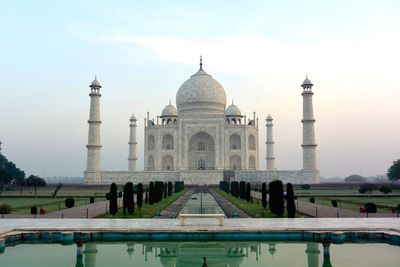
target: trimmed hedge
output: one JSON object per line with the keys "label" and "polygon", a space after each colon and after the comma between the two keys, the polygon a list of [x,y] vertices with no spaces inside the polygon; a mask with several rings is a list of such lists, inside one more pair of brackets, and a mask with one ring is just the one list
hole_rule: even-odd
{"label": "trimmed hedge", "polygon": [[65,206],[66,208],[70,208],[74,207],[75,204],[75,200],[72,198],[66,198],[65,201]]}

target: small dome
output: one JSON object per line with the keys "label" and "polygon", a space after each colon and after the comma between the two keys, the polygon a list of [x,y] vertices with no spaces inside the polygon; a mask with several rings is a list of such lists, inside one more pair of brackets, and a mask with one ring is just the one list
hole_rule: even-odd
{"label": "small dome", "polygon": [[225,116],[242,116],[241,113],[240,109],[235,105],[234,105],[232,101],[232,104],[226,108],[225,112]]}
{"label": "small dome", "polygon": [[302,87],[313,86],[312,82],[308,79],[308,76],[306,76],[306,78],[303,82]]}
{"label": "small dome", "polygon": [[137,121],[136,117],[135,117],[133,113],[130,119],[130,121]]}
{"label": "small dome", "polygon": [[101,88],[102,87],[97,79],[97,77],[95,77],[95,78],[92,82],[90,86],[91,87],[100,87]]}
{"label": "small dome", "polygon": [[267,119],[268,120],[273,120],[273,119],[270,114],[268,114]]}
{"label": "small dome", "polygon": [[169,105],[166,106],[162,111],[161,117],[176,116],[178,115],[178,112],[175,106],[172,105],[170,101]]}
{"label": "small dome", "polygon": [[202,111],[223,113],[225,109],[226,105],[226,94],[224,89],[221,84],[208,74],[201,68],[200,70],[193,75],[186,81],[182,84],[177,93],[176,98],[176,102],[179,112],[190,111],[195,112]]}

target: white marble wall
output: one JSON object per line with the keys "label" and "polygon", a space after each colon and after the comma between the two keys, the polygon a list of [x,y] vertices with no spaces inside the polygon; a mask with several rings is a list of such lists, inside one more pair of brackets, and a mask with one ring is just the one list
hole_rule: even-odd
{"label": "white marble wall", "polygon": [[[113,182],[120,184],[125,184],[126,182],[141,183],[147,184],[151,181],[159,180],[160,181],[183,181],[187,184],[193,184],[197,185],[212,184],[217,185],[223,178],[223,171],[165,171],[143,172],[115,171],[91,172],[85,172],[85,183],[90,184],[109,184]],[[279,171],[275,172],[261,171],[254,171],[240,170],[235,172],[235,177],[230,180],[245,181],[255,183],[269,182],[276,179],[282,180],[284,183],[309,184],[319,183],[319,171],[313,171],[304,170],[298,171]]]}

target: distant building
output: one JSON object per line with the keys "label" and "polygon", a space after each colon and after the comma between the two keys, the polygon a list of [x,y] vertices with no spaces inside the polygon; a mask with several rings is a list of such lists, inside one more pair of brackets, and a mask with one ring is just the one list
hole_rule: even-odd
{"label": "distant building", "polygon": [[204,70],[200,58],[200,69],[181,85],[176,96],[176,107],[169,103],[162,111],[161,116],[151,120],[148,112],[144,124],[145,139],[144,146],[144,171],[137,171],[136,164],[137,158],[136,125],[137,119],[133,114],[130,120],[130,132],[128,166],[128,171],[107,171],[101,170],[100,115],[100,91],[102,87],[97,79],[92,82],[90,95],[91,99],[89,126],[87,168],[84,174],[85,182],[89,184],[140,182],[147,183],[153,180],[177,181],[182,180],[189,184],[217,184],[221,180],[245,180],[253,182],[269,181],[273,179],[280,179],[297,183],[314,183],[319,182],[319,172],[316,167],[316,147],[314,133],[314,123],[312,99],[312,83],[307,79],[302,83],[303,91],[303,169],[299,171],[276,171],[275,162],[272,116],[268,115],[266,122],[267,131],[266,144],[267,153],[266,158],[267,170],[259,170],[259,154],[258,119],[255,112],[251,118],[246,118],[233,102],[227,107],[226,93],[222,85]]}

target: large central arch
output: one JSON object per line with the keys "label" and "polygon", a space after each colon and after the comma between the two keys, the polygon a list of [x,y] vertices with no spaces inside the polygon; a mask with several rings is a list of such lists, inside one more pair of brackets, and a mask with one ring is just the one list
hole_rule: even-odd
{"label": "large central arch", "polygon": [[191,137],[189,141],[188,166],[188,170],[215,170],[215,144],[212,136],[204,132],[198,132]]}

